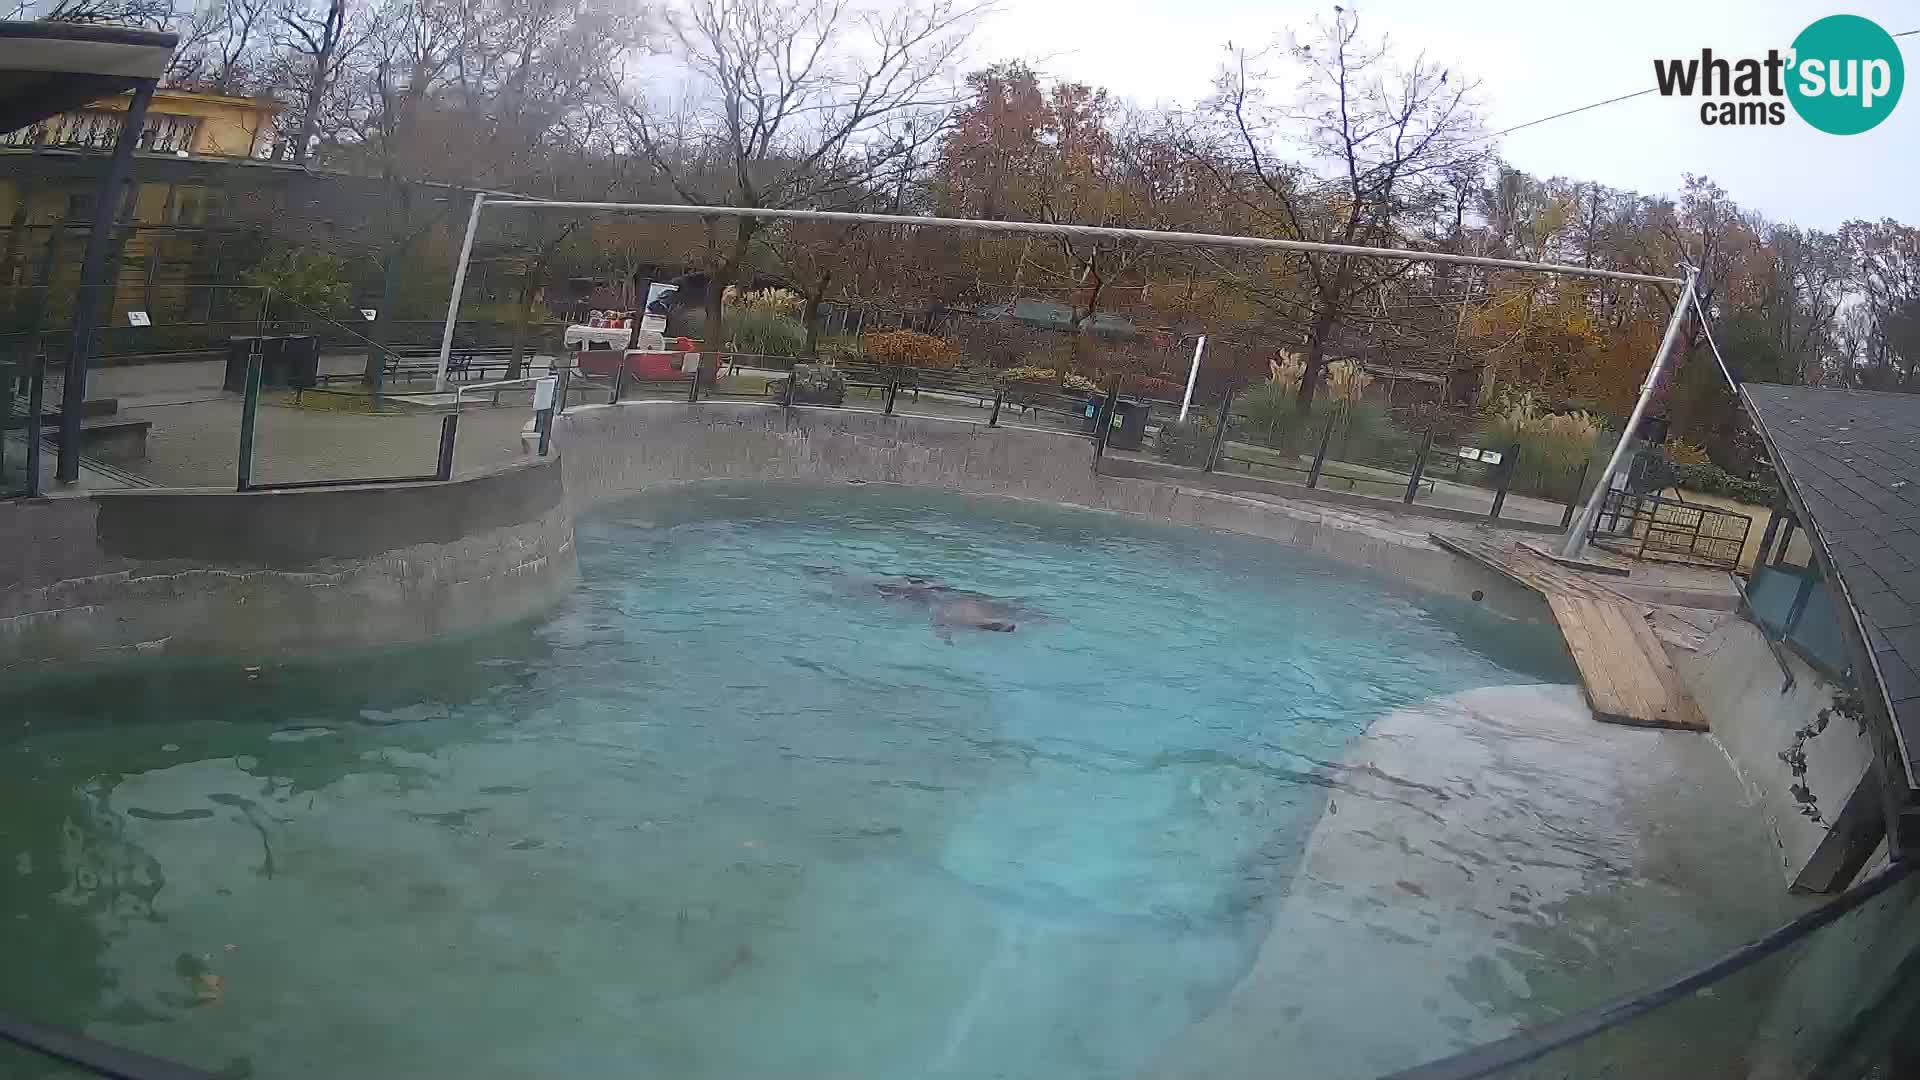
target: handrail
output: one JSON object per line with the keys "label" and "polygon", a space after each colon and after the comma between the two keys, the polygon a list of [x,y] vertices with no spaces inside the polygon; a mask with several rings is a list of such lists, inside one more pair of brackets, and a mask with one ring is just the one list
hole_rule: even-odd
{"label": "handrail", "polygon": [[462,396],[465,391],[497,390],[520,387],[531,387],[552,376],[543,376],[488,382],[455,384],[454,407],[457,412],[462,402]]}
{"label": "handrail", "polygon": [[0,1012],[0,1043],[11,1043],[54,1059],[115,1080],[214,1080],[214,1074],[103,1042],[76,1031],[33,1022]]}

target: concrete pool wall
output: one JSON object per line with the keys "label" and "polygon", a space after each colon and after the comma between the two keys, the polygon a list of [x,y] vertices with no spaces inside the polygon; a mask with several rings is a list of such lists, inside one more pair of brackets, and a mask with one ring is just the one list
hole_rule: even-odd
{"label": "concrete pool wall", "polygon": [[0,671],[22,671],[151,655],[270,657],[409,642],[506,623],[536,613],[569,590],[578,575],[559,461],[538,459],[441,485],[432,483],[248,492],[136,489],[17,501],[0,514],[0,550],[16,554],[0,567]]}
{"label": "concrete pool wall", "polygon": [[1424,533],[1383,528],[1377,518],[1332,506],[1280,502],[1191,488],[1165,480],[1095,474],[1090,441],[1051,431],[931,417],[729,401],[697,403],[642,401],[574,407],[555,421],[553,439],[566,461],[565,483],[575,513],[661,485],[713,480],[753,482],[884,483],[985,496],[1008,497],[1138,516],[1156,521],[1255,536],[1317,552],[1346,564],[1381,571],[1429,592],[1479,602],[1507,617],[1548,621],[1546,605],[1531,591],[1424,541]]}
{"label": "concrete pool wall", "polygon": [[1535,594],[1426,542],[1422,529],[1394,529],[1382,518],[1346,508],[1199,490],[1166,479],[1095,474],[1089,441],[1057,432],[912,416],[710,400],[577,406],[554,422],[555,455],[438,483],[253,491],[154,489],[73,493],[15,501],[0,516],[0,550],[17,554],[0,569],[0,673],[164,655],[265,658],[411,642],[486,629],[537,613],[563,595],[578,578],[571,533],[574,516],[605,502],[661,486],[710,480],[884,483],[1122,513],[1163,522],[1261,537],[1386,574],[1436,594],[1479,603],[1507,617],[1547,622],[1550,614]]}

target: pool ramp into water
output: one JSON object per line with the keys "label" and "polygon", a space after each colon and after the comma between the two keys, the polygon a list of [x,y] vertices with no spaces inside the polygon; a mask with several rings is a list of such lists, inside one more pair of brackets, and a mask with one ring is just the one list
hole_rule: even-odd
{"label": "pool ramp into water", "polygon": [[1433,533],[1428,536],[1438,546],[1494,570],[1540,595],[1547,602],[1579,670],[1584,692],[1596,718],[1609,723],[1706,731],[1708,723],[1686,690],[1664,647],[1643,615],[1644,605],[1602,583],[1558,565],[1525,546]]}

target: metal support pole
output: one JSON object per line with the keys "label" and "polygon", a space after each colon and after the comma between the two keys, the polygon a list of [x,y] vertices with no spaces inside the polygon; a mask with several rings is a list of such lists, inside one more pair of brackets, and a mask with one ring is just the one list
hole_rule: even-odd
{"label": "metal support pole", "polygon": [[1231,386],[1224,389],[1222,401],[1218,411],[1215,438],[1203,471],[1213,472],[1223,449],[1227,431],[1233,392]]}
{"label": "metal support pole", "polygon": [[1756,568],[1765,566],[1772,552],[1777,533],[1784,517],[1777,505],[1771,511],[1756,553],[1754,564]]}
{"label": "metal support pole", "polygon": [[92,221],[84,254],[74,313],[62,393],[56,480],[64,485],[78,482],[80,465],[80,440],[92,333],[98,299],[107,282],[107,257],[117,231],[121,207],[121,191],[129,177],[132,153],[144,129],[144,123],[156,84],[150,80],[138,84],[120,127],[106,174],[95,191]]}
{"label": "metal support pole", "polygon": [[699,384],[701,376],[701,367],[704,363],[704,353],[696,364],[694,369],[690,374],[689,381],[688,404],[696,404],[699,399]]}
{"label": "metal support pole", "polygon": [[463,290],[476,233],[485,199],[484,193],[476,193],[473,198],[465,234],[453,281],[438,359],[435,381],[435,392],[445,392],[452,342]]}
{"label": "metal support pole", "polygon": [[459,414],[457,405],[455,411],[443,416],[438,457],[435,474],[436,480],[447,481],[452,478]]}
{"label": "metal support pole", "polygon": [[1116,376],[1111,384],[1101,408],[1097,410],[1095,419],[1094,462],[1096,468],[1103,457],[1114,419],[1117,414],[1118,401],[1122,380],[1121,376]]}
{"label": "metal support pole", "polygon": [[1580,503],[1580,496],[1585,486],[1586,479],[1591,467],[1591,458],[1583,463],[1573,491],[1569,499],[1560,524],[1561,529],[1569,528],[1576,510]]}
{"label": "metal support pole", "polygon": [[1196,382],[1202,356],[1207,339],[1205,335],[1200,335],[1197,341],[1183,395],[1178,421],[1185,422],[1187,417]]}
{"label": "metal support pole", "polygon": [[1409,482],[1404,500],[1405,504],[1412,504],[1415,500],[1417,492],[1434,439],[1434,431],[1430,428],[1425,434],[1420,449],[1410,472]]}
{"label": "metal support pole", "polygon": [[1510,445],[1503,460],[1503,469],[1489,517],[1490,520],[1498,520],[1517,468],[1517,462],[1521,447],[1517,442]]}
{"label": "metal support pole", "polygon": [[1307,487],[1311,489],[1317,488],[1328,452],[1333,431],[1338,414],[1337,410],[1330,409],[1326,425],[1310,470]]}
{"label": "metal support pole", "polygon": [[893,416],[898,387],[898,379],[896,374],[889,374],[884,407],[884,415]]}
{"label": "metal support pole", "polygon": [[536,432],[538,436],[537,449],[538,456],[546,457],[549,452],[554,411],[552,407],[536,412],[535,422]]}
{"label": "metal support pole", "polygon": [[1568,532],[1560,554],[1566,558],[1579,558],[1584,552],[1588,538],[1598,520],[1602,504],[1614,476],[1622,465],[1631,442],[1646,412],[1673,350],[1692,300],[1699,270],[1689,265],[1685,271],[1685,281],[1676,300],[1672,314],[1635,406],[1618,443],[1576,522]]}
{"label": "metal support pole", "polygon": [[997,427],[997,423],[1004,397],[1004,386],[997,386],[988,425],[990,427]]}
{"label": "metal support pole", "polygon": [[385,344],[392,336],[393,312],[396,308],[398,291],[398,254],[390,239],[382,258],[382,279],[381,292],[375,319],[368,327],[367,353],[363,369],[363,380],[368,386],[373,404],[378,405],[383,394],[387,368],[395,359]]}
{"label": "metal support pole", "polygon": [[609,404],[616,404],[620,402],[625,391],[628,375],[628,368],[623,355],[616,367],[612,382],[613,383],[609,398]]}
{"label": "metal support pole", "polygon": [[790,369],[783,395],[783,408],[789,410],[793,407],[796,394],[797,370]]}
{"label": "metal support pole", "polygon": [[564,414],[571,389],[570,384],[574,367],[570,365],[559,369],[555,376],[555,402],[553,408],[555,415]]}
{"label": "metal support pole", "polygon": [[1797,522],[1795,518],[1790,516],[1786,520],[1779,539],[1773,563],[1774,566],[1780,566],[1785,564]]}
{"label": "metal support pole", "polygon": [[244,492],[251,488],[251,474],[255,445],[255,428],[261,381],[262,360],[258,338],[251,346],[245,380],[237,462],[237,477],[236,490]]}
{"label": "metal support pole", "polygon": [[28,417],[26,459],[27,479],[26,494],[30,497],[37,497],[41,491],[40,477],[43,439],[42,416],[44,405],[44,387],[45,357],[43,352],[36,351],[31,361],[28,389]]}
{"label": "metal support pole", "polygon": [[488,202],[497,209],[540,211],[567,210],[607,210],[615,212],[705,218],[753,218],[767,221],[788,220],[824,221],[922,229],[963,228],[973,231],[1114,239],[1201,246],[1392,258],[1398,260],[1561,273],[1581,277],[1679,285],[1681,279],[1582,266],[1434,252],[1211,233],[1198,233],[1058,223],[928,217],[910,215],[669,203],[634,203],[500,198]]}

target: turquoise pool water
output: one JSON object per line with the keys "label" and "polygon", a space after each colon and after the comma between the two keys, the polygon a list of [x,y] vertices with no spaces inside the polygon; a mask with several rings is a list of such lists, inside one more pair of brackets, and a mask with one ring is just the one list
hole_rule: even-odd
{"label": "turquoise pool water", "polygon": [[[471,641],[317,666],[186,668],[10,690],[0,750],[0,953],[14,970],[0,985],[3,1006],[198,1065],[276,1076],[1111,1077],[1143,1066],[1221,998],[1250,961],[1351,739],[1389,708],[1475,686],[1571,679],[1558,638],[1270,544],[1017,504],[866,488],[696,488],[625,502],[580,523],[581,587],[545,620]],[[933,617],[926,599],[1012,612],[1013,632],[980,631]],[[908,576],[969,593],[885,595]]]}

